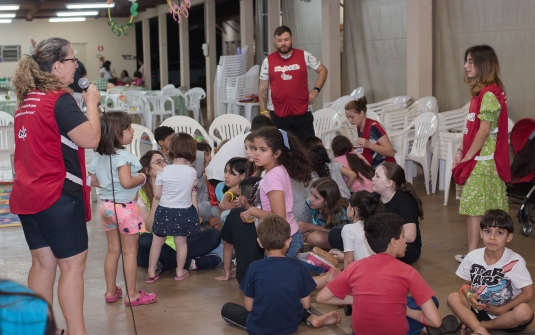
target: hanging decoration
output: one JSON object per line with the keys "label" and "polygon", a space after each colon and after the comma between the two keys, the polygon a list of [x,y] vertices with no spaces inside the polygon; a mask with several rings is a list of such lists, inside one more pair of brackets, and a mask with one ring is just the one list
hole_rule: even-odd
{"label": "hanging decoration", "polygon": [[[134,17],[138,16],[137,8],[138,10],[138,3],[134,0],[128,0],[132,2],[130,9],[130,18],[128,22],[122,25],[120,25],[112,18],[111,13],[111,8],[108,8],[108,17],[109,19],[108,24],[111,28],[111,31],[118,36],[121,36],[121,34],[128,35],[128,32],[133,28],[132,22]],[[112,4],[114,0],[107,0],[107,4]]]}
{"label": "hanging decoration", "polygon": [[181,22],[181,16],[188,17],[189,13],[188,9],[191,8],[191,1],[189,0],[182,0],[182,2],[178,5],[171,2],[171,0],[167,0],[167,2],[169,6],[169,12],[173,15],[173,19],[179,23]]}

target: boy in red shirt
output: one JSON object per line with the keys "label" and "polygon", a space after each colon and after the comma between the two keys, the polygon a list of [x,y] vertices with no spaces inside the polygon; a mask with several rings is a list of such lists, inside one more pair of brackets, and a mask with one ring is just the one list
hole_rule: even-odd
{"label": "boy in red shirt", "polygon": [[[414,268],[400,261],[395,257],[403,257],[406,249],[402,218],[396,214],[375,214],[366,220],[364,226],[365,234],[370,247],[376,254],[352,263],[335,279],[319,292],[316,298],[318,303],[331,304],[352,304],[352,328],[354,334],[395,335],[416,334],[427,325],[434,327],[440,327],[442,322],[432,290]],[[412,297],[407,297],[409,292]]]}

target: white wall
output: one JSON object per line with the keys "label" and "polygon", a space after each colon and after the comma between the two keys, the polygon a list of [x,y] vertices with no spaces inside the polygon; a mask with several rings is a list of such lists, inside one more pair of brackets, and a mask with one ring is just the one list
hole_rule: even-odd
{"label": "white wall", "polygon": [[[99,61],[96,56],[99,53],[112,62],[112,67],[119,77],[121,70],[127,70],[131,77],[136,68],[136,60],[124,60],[120,55],[135,55],[136,51],[135,34],[135,29],[131,30],[127,36],[122,35],[119,37],[112,33],[107,20],[102,18],[97,19],[89,18],[85,22],[51,23],[46,19],[35,19],[31,21],[15,18],[11,24],[1,24],[0,29],[0,45],[21,45],[21,54],[28,54],[32,38],[38,42],[49,37],[59,37],[64,38],[75,44],[85,44],[85,55],[78,55],[79,58],[87,60],[84,62],[88,75],[88,79],[93,80],[99,76]],[[17,62],[0,63],[0,77],[10,77],[17,66]],[[118,23],[122,25],[127,18],[118,18]],[[98,52],[98,46],[104,46],[104,51]]]}

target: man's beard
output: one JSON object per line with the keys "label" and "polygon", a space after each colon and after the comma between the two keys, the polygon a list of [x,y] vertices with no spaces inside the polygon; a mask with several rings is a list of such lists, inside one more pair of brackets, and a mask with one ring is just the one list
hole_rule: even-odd
{"label": "man's beard", "polygon": [[285,55],[291,52],[293,48],[292,49],[292,45],[291,45],[286,48],[289,48],[285,51],[284,51],[279,48],[277,48],[278,52],[281,54]]}

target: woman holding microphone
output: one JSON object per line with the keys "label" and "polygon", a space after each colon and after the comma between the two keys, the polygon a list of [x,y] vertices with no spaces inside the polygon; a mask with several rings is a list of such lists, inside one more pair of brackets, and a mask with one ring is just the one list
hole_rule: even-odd
{"label": "woman holding microphone", "polygon": [[19,106],[15,113],[15,147],[14,166],[16,174],[10,199],[11,211],[19,215],[32,258],[32,263],[28,277],[28,287],[43,297],[51,305],[53,301],[53,289],[58,265],[60,269],[58,295],[60,306],[66,321],[69,335],[87,334],[83,317],[84,284],[83,279],[87,256],[88,240],[86,222],[90,220],[89,187],[86,182],[85,159],[84,148],[96,148],[100,139],[100,124],[97,106],[101,98],[95,86],[91,85],[82,94],[87,110],[85,115],[79,108],[68,87],[74,80],[74,74],[78,65],[73,49],[67,40],[60,38],[50,38],[40,42],[35,48],[34,55],[22,57],[14,74],[13,84]]}

